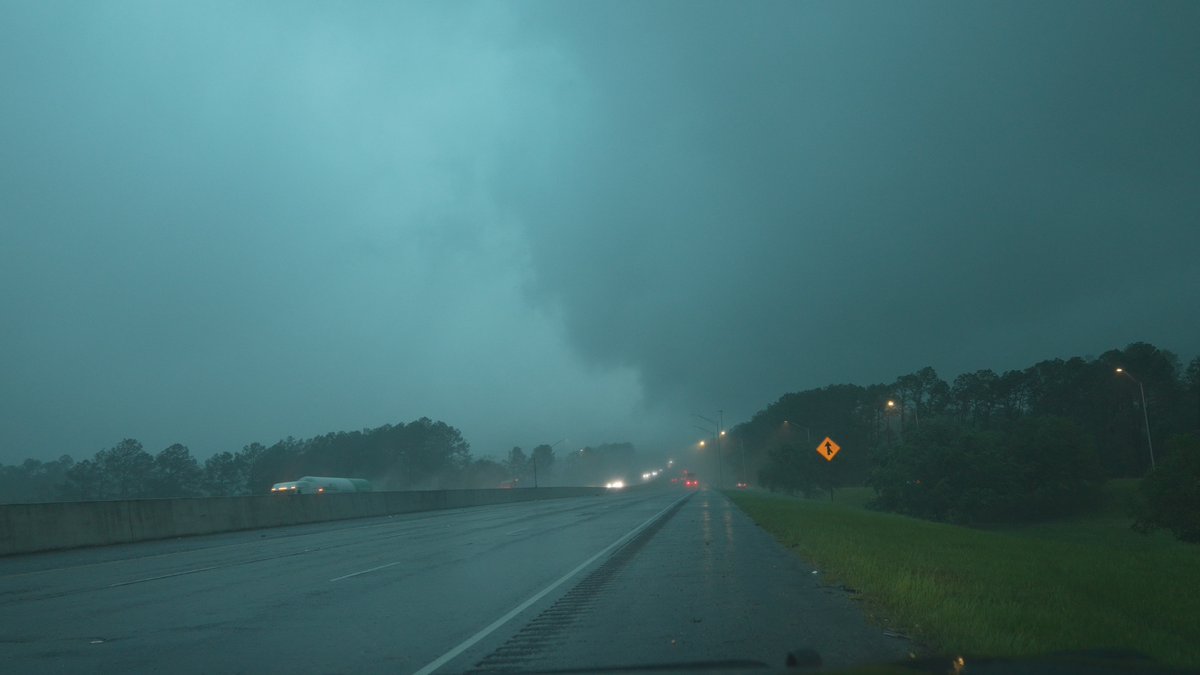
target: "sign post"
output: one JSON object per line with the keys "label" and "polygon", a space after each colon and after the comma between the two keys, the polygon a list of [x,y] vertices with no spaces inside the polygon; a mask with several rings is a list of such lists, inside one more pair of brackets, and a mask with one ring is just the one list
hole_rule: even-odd
{"label": "sign post", "polygon": [[[839,445],[827,436],[816,448],[816,452],[828,462],[831,462],[841,449]],[[834,496],[833,478],[831,474],[829,483],[830,499],[832,503]]]}

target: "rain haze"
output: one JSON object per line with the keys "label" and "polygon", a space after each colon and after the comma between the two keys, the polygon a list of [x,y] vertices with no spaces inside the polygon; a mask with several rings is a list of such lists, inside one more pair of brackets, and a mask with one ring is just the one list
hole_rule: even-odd
{"label": "rain haze", "polygon": [[944,378],[968,370],[1022,368],[1040,359],[1094,354],[1143,340],[1191,358],[1200,350],[1200,3],[1004,3],[143,3],[3,2],[0,14],[0,462],[87,455],[132,436],[154,451],[179,441],[202,457],[245,445],[429,417],[457,426],[478,456],[565,438],[572,447],[618,440],[663,453],[694,441],[691,412],[745,419],[786,392],[838,383],[881,383],[929,364]]}

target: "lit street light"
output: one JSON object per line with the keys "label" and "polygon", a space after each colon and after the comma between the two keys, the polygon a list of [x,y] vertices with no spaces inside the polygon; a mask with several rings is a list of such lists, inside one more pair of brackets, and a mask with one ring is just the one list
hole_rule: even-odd
{"label": "lit street light", "polygon": [[1155,467],[1155,460],[1148,418],[1147,407],[1143,384],[1126,370],[1118,366],[1114,371],[1119,375],[1124,375],[1138,384],[1141,398],[1145,429],[1150,456],[1151,461],[1152,471]]}
{"label": "lit street light", "polygon": [[[899,432],[900,440],[903,441],[904,423],[904,410],[903,401],[898,402],[890,398],[886,403],[885,411],[890,414],[894,411],[898,412],[899,424]],[[891,432],[890,421],[887,426],[888,428],[889,444],[890,442]]]}
{"label": "lit street light", "polygon": [[[718,422],[701,415],[694,413],[691,415],[715,426],[711,429],[695,425],[692,425],[699,429],[712,433],[716,450],[715,457],[718,471],[717,484],[718,489],[723,486],[723,473],[721,453],[721,439],[725,434],[723,427],[723,410],[718,410]],[[704,441],[700,441],[700,447],[704,447]]]}

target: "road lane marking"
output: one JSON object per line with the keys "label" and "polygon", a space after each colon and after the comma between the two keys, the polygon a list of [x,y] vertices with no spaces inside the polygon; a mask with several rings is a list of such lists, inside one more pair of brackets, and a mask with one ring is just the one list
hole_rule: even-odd
{"label": "road lane marking", "polygon": [[372,572],[390,567],[401,564],[402,561],[397,561],[395,562],[389,563],[364,570],[348,574],[331,579],[330,582],[334,582]]}
{"label": "road lane marking", "polygon": [[446,664],[507,623],[560,586],[577,575],[597,560],[628,541],[657,520],[689,496],[691,494],[685,494],[662,510],[631,530],[575,568],[458,645],[414,673],[414,675],[429,675]]}
{"label": "road lane marking", "polygon": [[[202,537],[246,536],[265,530],[283,530],[274,536],[191,548],[137,556],[127,557],[16,572],[0,571],[0,580],[72,571],[92,567],[108,566],[197,553],[212,552],[235,547],[285,544],[299,537],[336,534],[361,529],[393,526],[410,527],[409,531],[385,536],[390,537],[408,536],[414,530],[438,526],[437,522],[420,522],[452,518],[475,509],[495,510],[510,507],[515,510],[520,507],[545,506],[540,511],[547,512],[558,505],[545,502],[559,500],[529,500],[516,502],[430,511],[407,512],[363,518],[363,520],[382,520],[370,524],[346,526],[341,523],[359,520],[321,521],[245,531],[213,532]],[[154,545],[167,540],[143,540],[114,546],[133,546]],[[570,499],[604,500],[608,495],[585,496]],[[580,510],[590,505],[573,506],[569,510]],[[500,514],[498,519],[502,519],[511,514]],[[347,545],[355,545],[363,542],[353,541]],[[76,551],[63,551],[68,554]],[[293,529],[302,531],[285,531]]]}
{"label": "road lane marking", "polygon": [[109,588],[117,587],[158,580],[185,575],[192,574],[217,569],[218,566],[209,566],[162,575],[134,580],[114,583],[108,585]]}

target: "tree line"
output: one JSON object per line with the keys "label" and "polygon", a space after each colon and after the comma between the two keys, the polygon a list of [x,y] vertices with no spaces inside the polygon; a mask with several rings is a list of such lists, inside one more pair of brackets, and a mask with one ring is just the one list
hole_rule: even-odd
{"label": "tree line", "polygon": [[[1189,444],[1167,440],[1200,428],[1200,356],[1185,367],[1175,353],[1141,342],[1094,357],[1044,360],[1021,370],[969,372],[945,382],[931,366],[899,377],[891,383],[868,385],[835,385],[785,395],[731,431],[722,455],[727,472],[757,478],[763,487],[794,493],[814,494],[850,485],[869,485],[877,490],[876,506],[913,515],[958,521],[1015,520],[1082,506],[1095,493],[1091,488],[1107,478],[1143,477],[1153,468],[1145,421],[1157,464],[1167,463],[1172,452]],[[825,461],[814,449],[828,435],[844,448],[834,461]]]}
{"label": "tree line", "polygon": [[503,463],[512,476],[511,482],[514,487],[534,485],[535,479],[539,485],[602,485],[616,478],[623,478],[636,474],[638,456],[634,444],[627,442],[610,442],[568,451],[561,460],[557,459],[552,445],[543,444],[536,447],[527,455],[520,446],[512,448]]}
{"label": "tree line", "polygon": [[68,454],[50,462],[30,459],[12,466],[0,465],[0,503],[254,495],[267,494],[272,484],[308,475],[359,477],[369,479],[376,490],[530,487],[537,485],[602,485],[610,474],[622,475],[634,465],[635,449],[631,443],[611,443],[572,451],[560,462],[552,445],[540,444],[528,453],[516,446],[501,460],[474,456],[459,430],[443,422],[422,418],[409,423],[390,424],[360,431],[330,433],[303,440],[288,437],[269,446],[254,442],[235,452],[219,452],[200,462],[184,444],[173,444],[152,455],[137,439],[126,439],[76,463]]}
{"label": "tree line", "polygon": [[23,502],[252,495],[268,493],[271,484],[308,475],[368,477],[379,489],[405,489],[466,486],[486,482],[498,484],[508,472],[501,464],[485,458],[473,458],[459,430],[443,422],[422,418],[409,423],[389,424],[361,431],[331,433],[303,440],[288,437],[269,446],[254,442],[235,452],[219,452],[201,462],[194,457],[187,446],[175,443],[152,455],[137,439],[127,438],[76,463],[68,454],[48,463],[31,458],[18,465],[0,467],[0,492],[5,503]]}

